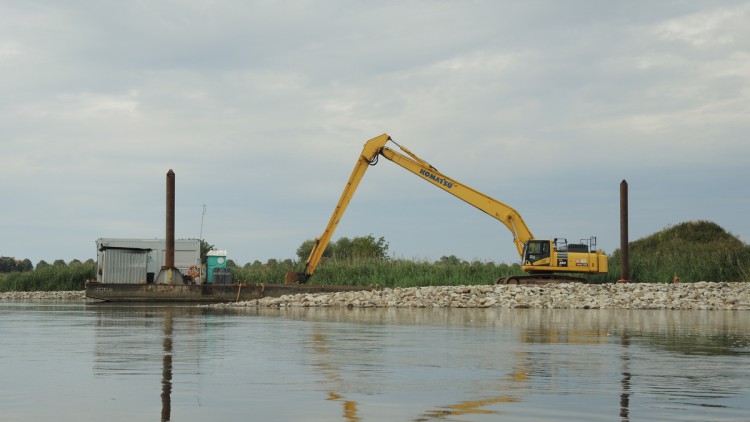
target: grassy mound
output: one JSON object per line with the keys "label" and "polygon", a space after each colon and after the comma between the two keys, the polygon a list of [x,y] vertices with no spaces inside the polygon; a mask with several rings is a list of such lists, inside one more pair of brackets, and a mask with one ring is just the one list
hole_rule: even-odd
{"label": "grassy mound", "polygon": [[[676,274],[682,282],[713,281],[750,281],[750,247],[715,223],[707,221],[691,221],[672,226],[654,234],[630,243],[630,279],[639,282],[672,282]],[[609,262],[609,276],[597,281],[612,281],[620,277],[621,272],[620,268],[621,252],[618,248],[611,256]]]}

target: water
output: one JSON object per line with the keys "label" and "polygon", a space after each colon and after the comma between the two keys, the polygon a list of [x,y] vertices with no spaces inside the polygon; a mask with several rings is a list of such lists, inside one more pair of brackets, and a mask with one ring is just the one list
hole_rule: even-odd
{"label": "water", "polygon": [[690,311],[533,310],[317,309],[224,311],[188,306],[0,303],[0,421],[154,421],[260,420],[265,421],[439,421],[551,420],[568,421],[742,421],[750,417],[750,312]]}

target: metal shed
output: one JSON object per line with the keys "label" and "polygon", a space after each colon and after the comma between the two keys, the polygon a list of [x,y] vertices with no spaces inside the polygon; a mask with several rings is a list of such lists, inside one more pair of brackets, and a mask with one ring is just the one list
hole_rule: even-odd
{"label": "metal shed", "polygon": [[[97,251],[97,281],[101,283],[119,283],[123,284],[140,283],[153,283],[161,268],[165,265],[166,239],[134,239],[112,238],[101,238],[96,241]],[[176,239],[175,244],[174,266],[186,275],[191,266],[200,266],[200,241],[196,239]]]}

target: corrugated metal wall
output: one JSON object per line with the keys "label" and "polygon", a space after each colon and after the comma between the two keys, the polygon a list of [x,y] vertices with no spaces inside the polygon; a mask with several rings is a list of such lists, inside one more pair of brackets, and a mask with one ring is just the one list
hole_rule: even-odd
{"label": "corrugated metal wall", "polygon": [[[97,281],[110,283],[114,282],[121,283],[129,283],[133,281],[105,281],[104,272],[104,264],[105,252],[109,253],[114,250],[143,250],[146,254],[146,275],[141,277],[145,282],[150,274],[151,282],[158,276],[165,261],[165,251],[166,241],[162,239],[134,239],[112,238],[101,238],[96,241],[98,266]],[[175,267],[179,269],[182,274],[187,274],[189,267],[200,264],[200,241],[196,239],[175,239]],[[118,275],[124,276],[131,270],[127,270],[123,269]],[[110,269],[109,276],[114,275],[114,267]],[[126,261],[119,265],[128,265]],[[135,275],[128,274],[127,278]]]}
{"label": "corrugated metal wall", "polygon": [[145,283],[147,275],[148,251],[144,250],[112,249],[107,249],[103,251],[101,256],[103,261],[102,272],[102,283],[119,283],[123,284],[130,283]]}

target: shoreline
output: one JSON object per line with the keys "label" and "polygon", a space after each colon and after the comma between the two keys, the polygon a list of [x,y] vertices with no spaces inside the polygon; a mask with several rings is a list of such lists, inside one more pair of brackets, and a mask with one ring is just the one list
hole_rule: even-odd
{"label": "shoreline", "polygon": [[87,300],[84,289],[79,291],[22,291],[0,292],[0,302],[17,302],[40,301],[76,302],[77,301],[84,302]]}
{"label": "shoreline", "polygon": [[264,298],[251,301],[206,305],[210,307],[231,308],[254,307],[274,308],[303,307],[378,308],[499,308],[596,309],[703,310],[750,310],[750,284],[741,282],[699,282],[681,284],[647,283],[580,284],[516,285],[438,286],[410,288],[387,288],[380,290],[353,292],[342,292],[317,295],[303,294]]}
{"label": "shoreline", "polygon": [[[403,288],[386,288],[378,290],[316,294],[297,294],[246,301],[221,303],[200,306],[214,308],[278,308],[301,307],[364,308],[520,308],[585,309],[654,309],[677,310],[750,310],[750,284],[742,282],[700,282],[676,284],[654,283],[571,284],[517,285],[434,286]],[[89,302],[83,291],[30,292],[0,292],[0,302]]]}

